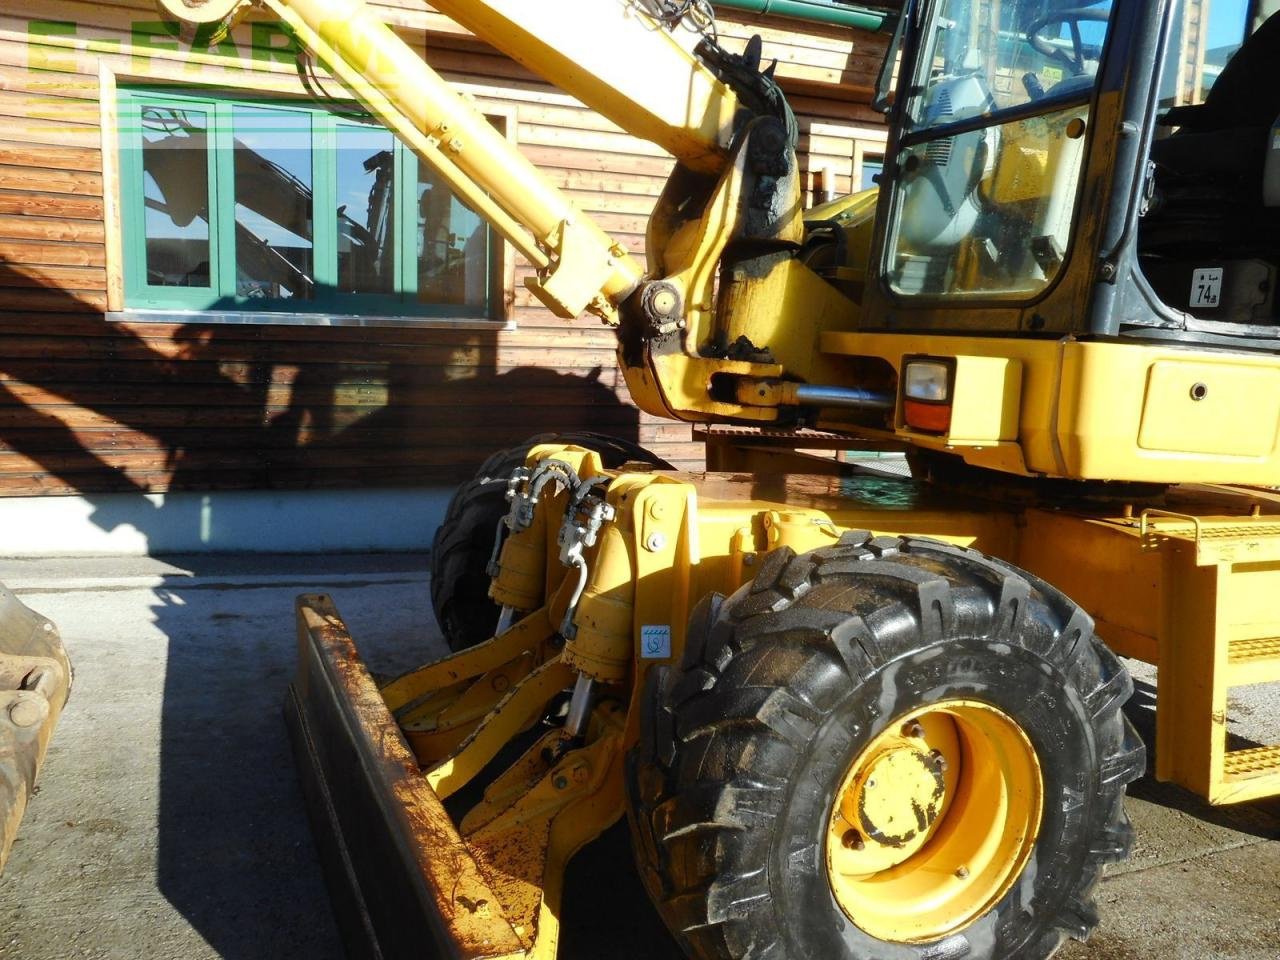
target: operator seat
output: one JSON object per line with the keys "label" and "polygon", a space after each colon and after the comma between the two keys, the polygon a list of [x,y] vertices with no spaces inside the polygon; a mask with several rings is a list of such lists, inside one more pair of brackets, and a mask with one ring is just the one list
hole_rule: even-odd
{"label": "operator seat", "polygon": [[1178,129],[1152,145],[1151,158],[1156,166],[1154,203],[1142,225],[1141,246],[1144,253],[1170,253],[1179,250],[1198,253],[1217,243],[1225,249],[1216,255],[1225,257],[1230,250],[1245,256],[1268,255],[1277,247],[1274,212],[1263,207],[1262,190],[1270,130],[1280,115],[1280,17],[1278,13],[1267,20],[1228,62],[1202,104],[1171,108],[1159,120],[1160,126]]}

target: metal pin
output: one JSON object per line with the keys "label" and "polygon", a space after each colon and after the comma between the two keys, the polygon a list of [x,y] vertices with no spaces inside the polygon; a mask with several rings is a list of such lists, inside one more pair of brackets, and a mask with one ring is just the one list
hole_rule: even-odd
{"label": "metal pin", "polygon": [[596,682],[593,678],[580,674],[575,685],[570,704],[568,716],[565,725],[565,732],[574,738],[583,737],[590,714]]}
{"label": "metal pin", "polygon": [[494,635],[499,636],[508,631],[514,622],[516,611],[511,605],[504,605],[501,610],[495,629]]}

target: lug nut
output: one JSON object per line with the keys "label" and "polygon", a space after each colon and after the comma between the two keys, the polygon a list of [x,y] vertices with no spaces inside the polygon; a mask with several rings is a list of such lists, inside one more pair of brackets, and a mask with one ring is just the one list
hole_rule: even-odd
{"label": "lug nut", "polygon": [[925,735],[924,727],[917,721],[912,721],[904,725],[903,732],[903,736],[914,739],[923,739]]}
{"label": "lug nut", "polygon": [[855,851],[860,851],[864,849],[866,845],[865,841],[861,834],[856,830],[851,829],[845,832],[841,839],[842,845],[847,849]]}
{"label": "lug nut", "polygon": [[943,754],[937,750],[933,750],[930,756],[937,771],[944,773],[948,770],[948,762]]}
{"label": "lug nut", "polygon": [[969,875],[969,869],[965,866],[960,866],[955,872],[955,876],[960,880],[966,879]]}
{"label": "lug nut", "polygon": [[565,776],[561,775],[555,778],[553,782],[554,787],[558,790],[563,790],[567,788],[569,781]]}

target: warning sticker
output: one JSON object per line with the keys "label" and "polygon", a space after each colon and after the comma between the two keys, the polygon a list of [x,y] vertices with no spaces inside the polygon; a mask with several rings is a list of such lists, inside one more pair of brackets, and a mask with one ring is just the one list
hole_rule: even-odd
{"label": "warning sticker", "polygon": [[641,647],[640,651],[642,659],[666,659],[671,657],[671,629],[669,625],[643,625],[641,629]]}
{"label": "warning sticker", "polygon": [[1190,307],[1195,308],[1215,308],[1220,305],[1221,293],[1224,273],[1223,268],[1202,268],[1194,271],[1190,297]]}

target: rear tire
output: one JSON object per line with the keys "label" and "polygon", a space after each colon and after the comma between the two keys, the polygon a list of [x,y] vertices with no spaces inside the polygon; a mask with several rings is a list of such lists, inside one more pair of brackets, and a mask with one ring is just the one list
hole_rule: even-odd
{"label": "rear tire", "polygon": [[[709,596],[695,609],[681,666],[651,671],[642,710],[641,737],[628,763],[629,810],[637,864],[656,908],[689,955],[702,960],[933,960],[1045,960],[1068,937],[1084,939],[1098,922],[1092,894],[1104,865],[1127,857],[1132,833],[1122,804],[1126,784],[1144,771],[1145,750],[1120,710],[1133,687],[1118,659],[1096,639],[1089,616],[1044,582],[982,554],[932,541],[851,533],[834,546],[798,556],[785,547],[768,555],[756,579],[726,600]],[[987,704],[1017,723],[1034,753],[1044,797],[1037,835],[1007,880],[964,926],[926,939],[874,937],[859,926],[876,927],[881,917],[853,916],[840,905],[828,865],[828,831],[837,810],[837,794],[866,747],[930,704],[949,700]]]}
{"label": "rear tire", "polygon": [[648,464],[655,469],[672,469],[670,465],[640,446],[618,438],[586,432],[543,434],[528,439],[522,444],[493,453],[478,469],[474,478],[457,488],[434,538],[430,556],[431,598],[434,615],[451,650],[459,651],[491,638],[501,610],[488,596],[490,578],[487,571],[499,520],[508,511],[505,496],[507,481],[513,471],[523,465],[531,448],[543,443],[563,443],[584,446],[600,452],[605,467],[614,468],[631,461]]}

